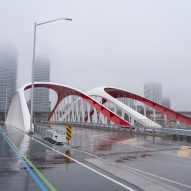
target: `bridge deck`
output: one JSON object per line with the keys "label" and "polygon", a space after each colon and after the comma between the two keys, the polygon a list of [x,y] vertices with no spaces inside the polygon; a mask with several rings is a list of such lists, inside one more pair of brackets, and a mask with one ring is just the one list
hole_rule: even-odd
{"label": "bridge deck", "polygon": [[[122,132],[116,132],[99,130],[87,128],[80,128],[74,127],[69,150],[67,145],[59,146],[50,144],[36,135],[32,138],[13,128],[8,128],[8,135],[17,147],[40,171],[45,178],[58,190],[111,190],[139,190],[179,190],[183,191],[191,190],[190,176],[191,174],[191,163],[190,146],[188,143],[174,142],[160,138],[145,136],[139,136],[132,135]],[[21,161],[7,142],[2,133],[0,133],[0,188],[3,190],[15,190],[15,186],[19,190],[42,190],[33,179],[30,174],[23,165]],[[67,158],[66,154],[71,156],[72,159]]]}

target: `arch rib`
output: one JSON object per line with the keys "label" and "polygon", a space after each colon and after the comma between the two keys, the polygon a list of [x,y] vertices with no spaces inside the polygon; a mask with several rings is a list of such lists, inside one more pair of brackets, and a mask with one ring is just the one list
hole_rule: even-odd
{"label": "arch rib", "polygon": [[188,117],[175,111],[157,103],[143,97],[133,93],[129,92],[125,90],[112,87],[99,87],[92,90],[88,91],[87,95],[94,95],[103,96],[103,95],[107,97],[107,96],[111,96],[113,98],[117,98],[121,97],[130,98],[138,101],[162,113],[169,117],[182,123],[190,125],[191,123],[191,118]]}
{"label": "arch rib", "polygon": [[[45,82],[35,82],[34,85],[35,88],[46,88],[51,89],[55,91],[57,95],[57,100],[55,105],[53,109],[50,113],[49,116],[49,121],[58,106],[61,101],[66,97],[70,95],[79,96],[90,104],[99,112],[103,114],[103,115],[114,123],[118,125],[123,125],[130,126],[130,124],[122,118],[118,116],[114,113],[89,96],[82,92],[78,90],[71,87],[55,83]],[[8,114],[6,123],[14,126],[26,132],[30,132],[30,115],[24,95],[24,91],[29,89],[31,88],[31,84],[26,84],[23,86],[17,91],[16,98],[11,101],[13,102],[10,106]],[[16,105],[19,106],[19,113],[18,117],[13,120],[12,119],[13,111],[15,111],[15,108],[12,108]],[[20,118],[25,119],[19,123],[15,122],[21,120],[17,118]],[[18,127],[17,123],[18,124],[20,125]]]}

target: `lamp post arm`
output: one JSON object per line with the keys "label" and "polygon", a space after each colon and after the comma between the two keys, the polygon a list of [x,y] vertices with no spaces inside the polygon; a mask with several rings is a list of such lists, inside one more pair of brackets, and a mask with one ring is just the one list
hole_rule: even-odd
{"label": "lamp post arm", "polygon": [[57,21],[62,20],[72,21],[72,19],[70,18],[60,18],[56,19],[44,22],[40,23],[37,23],[36,26],[37,26],[41,25],[46,24]]}

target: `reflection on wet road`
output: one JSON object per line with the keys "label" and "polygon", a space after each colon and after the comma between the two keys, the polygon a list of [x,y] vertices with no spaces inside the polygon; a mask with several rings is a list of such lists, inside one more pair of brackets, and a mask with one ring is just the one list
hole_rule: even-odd
{"label": "reflection on wet road", "polygon": [[[123,168],[123,171],[129,171],[130,169],[145,176],[152,179],[153,182],[163,185],[159,190],[191,190],[191,185],[190,181],[191,169],[190,167],[191,163],[191,154],[190,145],[186,143],[180,142],[175,142],[170,140],[166,138],[138,135],[133,135],[122,132],[117,132],[91,129],[87,130],[78,128],[76,128],[76,132],[73,133],[74,138],[72,141],[73,148],[84,153],[88,153],[92,156],[103,159],[103,161]],[[98,165],[96,160],[91,160],[91,162],[100,167],[103,166]],[[120,177],[130,181],[128,178]],[[108,171],[116,175],[117,173]],[[130,182],[134,183],[137,181],[132,181]],[[107,164],[102,164],[105,166]],[[107,170],[109,169],[101,168]],[[151,188],[147,188],[148,190]]]}
{"label": "reflection on wet road", "polygon": [[[190,145],[182,142],[174,142],[165,138],[154,137],[129,134],[122,132],[109,131],[97,129],[83,128],[73,127],[72,139],[69,147],[66,145],[60,146],[51,144],[44,140],[38,135],[34,135],[33,139],[17,130],[12,128],[7,128],[7,133],[14,143],[22,152],[40,171],[45,178],[58,190],[74,191],[77,190],[129,190],[169,190],[191,190],[191,181],[190,183],[191,169]],[[3,190],[14,190],[16,184],[19,190],[41,190],[34,180],[22,165],[20,161],[0,134],[0,188]],[[54,128],[59,128],[55,126]]]}
{"label": "reflection on wet road", "polygon": [[[64,148],[63,152],[64,153],[52,150],[51,147],[44,145],[15,129],[10,129],[12,130],[7,130],[7,133],[16,146],[40,171],[47,180],[49,182],[58,190],[99,190],[134,190],[129,188],[128,183],[124,184],[111,177],[106,175],[91,168],[92,167],[87,168],[86,165],[70,158],[71,152],[69,148]],[[0,161],[1,159],[0,168],[1,173],[0,180],[0,185],[2,190],[15,190],[15,185],[19,184],[18,185],[18,190],[43,190],[36,183],[32,178],[15,154],[11,148],[5,140],[1,132],[0,139],[1,146]],[[136,186],[131,186],[133,187],[139,190]]]}

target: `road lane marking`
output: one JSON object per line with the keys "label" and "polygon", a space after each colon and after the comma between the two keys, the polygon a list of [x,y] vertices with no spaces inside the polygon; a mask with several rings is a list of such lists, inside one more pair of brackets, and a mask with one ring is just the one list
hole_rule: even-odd
{"label": "road lane marking", "polygon": [[[128,144],[137,140],[137,138],[128,138],[124,140],[120,141],[116,141],[111,139],[103,138],[102,138],[98,136],[106,135],[106,133],[99,133],[101,134],[96,134],[91,136],[102,140],[110,141],[115,143],[124,144]],[[141,146],[134,146],[136,147],[140,147],[143,148]]]}
{"label": "road lane marking", "polygon": [[[99,139],[112,142],[120,144],[129,144],[129,143],[134,141],[138,139],[136,138],[132,138],[126,139],[122,141],[116,141],[111,139],[103,138],[98,137],[98,135],[94,136],[96,135],[92,136],[95,137]],[[136,146],[134,147],[138,147],[143,148],[141,146]],[[102,133],[101,135],[103,135]],[[104,135],[105,135],[105,134],[104,133]]]}
{"label": "road lane marking", "polygon": [[125,165],[120,164],[120,166],[127,167],[128,168],[136,171],[150,176],[163,180],[171,183],[177,184],[177,185],[185,187],[191,189],[191,186],[183,184],[179,182],[168,179],[154,174],[143,171],[129,166],[130,167],[128,167]]}
{"label": "road lane marking", "polygon": [[[137,172],[148,175],[152,177],[157,178],[164,181],[168,182],[184,187],[191,189],[191,186],[184,184],[183,184],[179,182],[168,179],[154,174],[144,171],[128,166],[120,164],[116,164],[115,162],[111,162],[104,159],[96,155],[89,153],[85,151],[80,151],[76,149],[70,148],[73,150],[75,150],[79,152],[83,152],[84,153],[95,157],[114,165],[117,165],[128,168]],[[116,183],[116,184],[120,185],[125,188],[129,190],[130,191],[135,191],[135,190],[115,180],[105,175],[94,169],[75,159],[70,157],[59,151],[55,149],[54,149],[38,140],[36,138],[30,137],[33,140],[37,142],[54,151],[68,158],[92,171],[102,176],[111,181]],[[21,133],[26,135],[25,133],[19,130],[17,131],[21,132]]]}
{"label": "road lane marking", "polygon": [[48,191],[48,190],[45,186],[41,181],[39,178],[30,167],[24,159],[17,150],[11,142],[5,133],[3,131],[3,134],[2,132],[3,136],[7,143],[10,147],[12,150],[20,160],[25,168],[26,168],[29,173],[33,179],[37,184],[40,188],[40,189],[44,191]]}
{"label": "road lane marking", "polygon": [[[162,151],[161,153],[168,155],[174,156],[175,157],[180,158],[180,157],[176,155],[178,154],[169,153],[171,152]],[[187,159],[191,159],[191,157],[187,156],[189,157],[184,158]]]}
{"label": "road lane marking", "polygon": [[72,148],[70,149],[73,150],[84,153],[85,154],[87,154],[91,156],[99,159],[104,161],[105,162],[112,164],[112,165],[124,167],[128,169],[128,168],[137,172],[141,174],[145,174],[155,178],[157,178],[164,181],[168,182],[184,187],[191,189],[191,186],[184,184],[183,184],[179,182],[175,181],[159,176],[155,174],[154,174],[144,171],[128,166],[122,164],[118,164],[114,162],[106,160],[98,156],[93,154],[86,151],[79,150]]}
{"label": "road lane marking", "polygon": [[181,146],[181,147],[176,156],[181,157],[185,157],[183,158],[189,157],[189,155],[191,151],[191,147],[185,146]]}
{"label": "road lane marking", "polygon": [[[80,165],[94,172],[99,175],[100,175],[105,178],[111,181],[112,182],[113,182],[130,191],[137,191],[131,188],[132,187],[127,186],[124,184],[104,174],[94,169],[79,161],[59,151],[55,149],[54,149],[38,140],[35,138],[31,137],[31,139],[39,143],[52,150],[64,156]],[[22,133],[24,134],[23,131]]]}
{"label": "road lane marking", "polygon": [[[31,175],[32,177],[43,191],[48,191],[48,190],[52,191],[56,191],[57,189],[46,179],[33,163],[19,150],[9,137],[6,133],[7,132],[3,132],[3,135],[5,139],[9,145],[12,149],[22,162],[23,164]],[[40,181],[42,180],[43,182]],[[46,188],[45,186],[46,184]]]}
{"label": "road lane marking", "polygon": [[137,138],[128,138],[130,139],[126,139],[122,141],[119,141],[119,143],[124,144],[128,144],[137,140]]}

